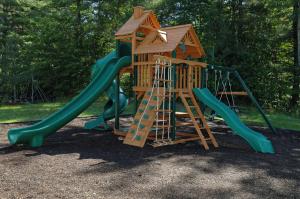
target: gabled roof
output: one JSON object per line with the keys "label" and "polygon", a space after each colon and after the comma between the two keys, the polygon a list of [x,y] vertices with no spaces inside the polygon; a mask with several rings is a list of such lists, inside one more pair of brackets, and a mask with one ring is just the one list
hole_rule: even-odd
{"label": "gabled roof", "polygon": [[167,33],[165,31],[157,30],[155,31],[153,31],[147,35],[147,37],[143,40],[142,44],[145,45],[149,45],[153,44],[162,43],[162,42],[167,43]]}
{"label": "gabled roof", "polygon": [[171,52],[176,49],[177,46],[182,42],[189,46],[196,48],[196,51],[191,55],[194,57],[201,57],[205,55],[205,53],[195,32],[191,24],[186,24],[188,25],[183,25],[163,28],[159,30],[166,32],[167,40],[167,42],[155,43],[148,42],[153,39],[152,38],[156,36],[157,33],[152,33],[148,35],[147,36],[144,40],[137,48],[135,52],[137,54],[150,53]]}
{"label": "gabled roof", "polygon": [[134,32],[149,18],[150,22],[154,29],[159,29],[160,27],[160,25],[153,11],[144,11],[142,15],[138,18],[135,18],[134,16],[130,16],[132,17],[115,33],[115,36],[119,36],[132,34]]}

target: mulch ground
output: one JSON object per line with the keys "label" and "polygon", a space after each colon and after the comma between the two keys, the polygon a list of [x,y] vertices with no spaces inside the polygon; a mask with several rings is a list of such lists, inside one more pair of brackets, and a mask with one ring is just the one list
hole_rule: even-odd
{"label": "mulch ground", "polygon": [[196,142],[157,148],[153,148],[148,145],[141,149],[125,145],[115,136],[108,132],[86,131],[82,127],[87,118],[77,118],[56,133],[48,137],[43,147],[34,149],[22,146],[7,147],[6,133],[9,128],[23,126],[29,124],[0,124],[0,175],[0,198],[119,198],[266,198],[300,198],[300,132],[293,132],[285,130],[280,130],[281,135],[274,135],[266,129],[253,127],[268,137],[273,143],[276,154],[263,154],[254,152],[241,138],[231,133],[229,129],[221,125],[214,125],[213,130],[220,147],[206,151]]}

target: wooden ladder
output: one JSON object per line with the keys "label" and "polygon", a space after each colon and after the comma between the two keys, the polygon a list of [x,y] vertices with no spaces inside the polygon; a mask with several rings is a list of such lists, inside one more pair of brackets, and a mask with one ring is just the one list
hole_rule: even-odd
{"label": "wooden ladder", "polygon": [[[197,102],[192,92],[193,91],[180,91],[179,94],[182,101],[190,117],[198,135],[199,135],[200,141],[203,146],[204,146],[205,150],[208,150],[209,148],[207,141],[210,141],[213,145],[214,147],[218,147],[218,143],[217,143],[215,138],[210,129],[202,112],[199,107]],[[205,137],[203,134],[201,129],[206,129],[208,137]],[[203,127],[201,127],[201,124],[197,122],[197,118],[198,119],[202,122]],[[190,99],[191,105],[189,104],[188,99]]]}

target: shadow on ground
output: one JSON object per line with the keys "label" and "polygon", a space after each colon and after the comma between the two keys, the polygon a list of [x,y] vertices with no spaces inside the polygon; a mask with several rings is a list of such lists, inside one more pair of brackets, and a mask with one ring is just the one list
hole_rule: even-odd
{"label": "shadow on ground", "polygon": [[[71,123],[56,134],[50,136],[43,147],[32,149],[20,146],[1,149],[0,154],[17,156],[17,160],[8,160],[17,163],[45,155],[51,156],[73,154],[79,154],[79,160],[92,159],[97,161],[89,165],[89,167],[77,170],[75,174],[82,177],[90,175],[99,176],[103,174],[120,172],[111,185],[107,185],[106,189],[113,190],[117,187],[129,191],[133,187],[142,185],[149,186],[167,173],[171,176],[172,180],[166,178],[167,182],[155,187],[155,191],[151,190],[151,197],[164,198],[198,198],[200,193],[202,197],[218,197],[222,198],[241,197],[275,198],[284,197],[290,197],[295,198],[300,197],[299,187],[300,183],[300,132],[286,132],[279,135],[274,135],[265,129],[255,129],[262,132],[272,141],[277,154],[263,154],[255,152],[240,138],[219,128],[214,129],[216,138],[220,144],[220,148],[206,151],[197,143],[189,143],[163,147],[155,149],[148,145],[141,149],[125,145],[115,136],[108,132],[101,132],[84,130],[76,124]],[[30,151],[21,155],[16,155],[20,150]],[[150,191],[146,188],[143,192]]]}

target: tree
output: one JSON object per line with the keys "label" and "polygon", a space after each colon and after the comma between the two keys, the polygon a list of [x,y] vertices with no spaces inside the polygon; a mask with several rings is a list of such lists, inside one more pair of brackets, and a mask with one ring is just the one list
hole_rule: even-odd
{"label": "tree", "polygon": [[295,0],[294,3],[293,11],[294,17],[293,28],[294,48],[294,65],[292,71],[293,75],[292,86],[292,91],[290,103],[290,109],[292,109],[296,106],[298,101],[299,101],[300,89],[300,4],[299,0]]}

